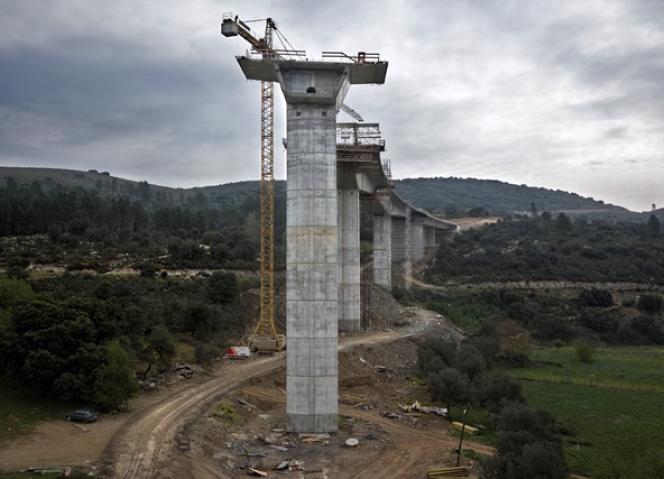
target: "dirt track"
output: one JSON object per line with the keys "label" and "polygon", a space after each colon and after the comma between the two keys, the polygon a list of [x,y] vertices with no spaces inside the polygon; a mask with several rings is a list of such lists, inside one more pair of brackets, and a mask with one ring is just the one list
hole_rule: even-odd
{"label": "dirt track", "polygon": [[445,291],[462,289],[467,290],[502,289],[521,289],[534,290],[549,289],[553,290],[572,289],[585,289],[598,288],[607,289],[613,291],[664,291],[664,286],[646,283],[614,282],[593,282],[571,281],[544,280],[540,281],[512,281],[480,282],[464,284],[454,284],[434,285],[424,282],[413,275],[410,279],[413,285],[424,289]]}
{"label": "dirt track", "polygon": [[[178,455],[166,465],[162,463],[175,446],[175,440],[178,430],[210,407],[217,397],[226,393],[252,378],[267,374],[283,365],[286,354],[281,353],[271,357],[233,364],[222,369],[221,374],[201,385],[180,391],[167,398],[157,405],[129,418],[127,425],[115,434],[104,452],[102,461],[110,466],[108,471],[110,476],[120,478],[185,477],[224,477],[217,475],[198,461],[195,469],[184,455]],[[413,333],[397,332],[383,332],[356,336],[342,339],[339,350],[357,344],[367,344],[391,341]],[[187,463],[177,464],[181,460]]]}
{"label": "dirt track", "polygon": [[[272,373],[285,364],[285,353],[280,353],[275,356],[228,364],[218,368],[211,379],[195,385],[161,393],[135,402],[132,414],[105,419],[82,430],[64,422],[44,423],[31,435],[0,451],[0,469],[15,470],[37,465],[52,466],[101,464],[105,476],[120,478],[217,478],[226,476],[200,458],[193,459],[190,455],[177,452],[176,438],[188,425],[207,411],[217,398],[251,380]],[[396,439],[398,454],[386,455],[385,460],[368,464],[363,473],[359,468],[355,477],[401,477],[394,472],[408,467],[418,458],[435,456],[443,450],[455,447],[452,438],[433,434],[427,435],[369,412],[342,407],[344,414],[378,423]],[[388,342],[418,334],[433,324],[440,323],[440,317],[431,311],[419,310],[412,326],[406,330],[360,334],[340,339],[340,350],[361,344],[366,345]],[[484,452],[490,450],[485,446],[476,446]]]}

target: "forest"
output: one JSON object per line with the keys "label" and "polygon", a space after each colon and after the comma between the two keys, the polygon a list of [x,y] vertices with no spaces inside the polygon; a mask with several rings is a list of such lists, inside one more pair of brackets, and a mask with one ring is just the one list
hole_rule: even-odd
{"label": "forest", "polygon": [[[90,269],[101,272],[120,266],[151,270],[163,268],[212,268],[255,269],[258,245],[257,198],[251,195],[238,194],[225,199],[226,206],[220,206],[202,194],[193,196],[182,204],[164,203],[147,194],[146,200],[134,199],[124,196],[112,197],[80,188],[63,188],[43,189],[37,181],[29,185],[19,185],[10,181],[5,188],[0,188],[0,263],[14,273],[32,263],[61,265],[70,269]],[[284,209],[277,209],[276,232],[278,258],[282,258],[285,217]]]}
{"label": "forest", "polygon": [[58,277],[33,278],[27,281],[0,276],[0,375],[4,374],[45,395],[71,401],[95,404],[105,410],[116,408],[137,391],[136,368],[143,379],[173,366],[181,347],[193,351],[193,361],[205,363],[223,354],[222,348],[232,340],[243,336],[256,314],[252,289],[256,284],[239,281],[233,273],[219,272],[207,278],[192,280],[136,277],[116,278],[68,274]]}
{"label": "forest", "polygon": [[548,280],[610,282],[664,283],[664,236],[660,221],[653,215],[646,224],[573,221],[563,213],[554,218],[546,212],[534,219],[507,220],[479,229],[471,229],[456,236],[452,242],[442,244],[438,250],[435,261],[426,271],[426,279],[437,284],[496,281]]}

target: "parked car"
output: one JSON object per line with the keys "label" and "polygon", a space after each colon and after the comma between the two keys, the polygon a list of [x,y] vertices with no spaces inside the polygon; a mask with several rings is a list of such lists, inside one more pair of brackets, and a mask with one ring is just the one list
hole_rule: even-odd
{"label": "parked car", "polygon": [[99,418],[95,412],[88,409],[79,409],[65,415],[65,419],[68,421],[90,423],[94,422]]}

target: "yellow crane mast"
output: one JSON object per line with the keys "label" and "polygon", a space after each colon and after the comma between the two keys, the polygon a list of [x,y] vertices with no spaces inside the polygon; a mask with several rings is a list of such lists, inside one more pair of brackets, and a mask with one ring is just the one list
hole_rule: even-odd
{"label": "yellow crane mast", "polygon": [[[260,277],[260,317],[254,333],[250,338],[250,346],[261,352],[279,351],[285,347],[285,336],[277,332],[275,321],[274,244],[274,94],[273,83],[269,81],[261,81],[260,90],[261,95],[260,148],[260,209],[259,213],[260,245],[259,259]],[[273,34],[277,29],[275,22],[270,18],[265,19],[265,32],[263,38],[258,38],[251,30],[245,21],[240,20],[237,15],[225,14],[221,26],[221,34],[227,37],[239,36],[246,40],[252,47],[253,52],[260,54],[266,61],[279,55],[280,51],[273,49]]]}

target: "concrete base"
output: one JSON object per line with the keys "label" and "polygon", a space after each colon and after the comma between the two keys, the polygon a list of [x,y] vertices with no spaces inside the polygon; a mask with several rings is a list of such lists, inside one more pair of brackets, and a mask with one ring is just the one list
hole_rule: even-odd
{"label": "concrete base", "polygon": [[337,430],[338,415],[334,414],[303,415],[297,414],[289,414],[288,416],[287,427],[289,432],[300,433],[311,433],[312,431],[316,431],[316,433],[325,433],[336,432]]}

